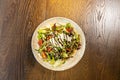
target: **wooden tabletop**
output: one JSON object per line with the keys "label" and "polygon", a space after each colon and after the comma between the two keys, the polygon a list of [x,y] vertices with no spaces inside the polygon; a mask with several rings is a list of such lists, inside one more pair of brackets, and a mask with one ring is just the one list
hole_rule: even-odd
{"label": "wooden tabletop", "polygon": [[[0,80],[120,80],[120,0],[0,0]],[[86,49],[83,57],[77,65],[70,69],[65,71],[57,72],[46,69],[39,64],[35,59],[32,53],[31,48],[31,41],[32,35],[37,26],[42,22],[47,19],[53,17],[59,17],[57,16],[65,17],[71,19],[77,23],[82,29],[85,34],[86,40]]]}

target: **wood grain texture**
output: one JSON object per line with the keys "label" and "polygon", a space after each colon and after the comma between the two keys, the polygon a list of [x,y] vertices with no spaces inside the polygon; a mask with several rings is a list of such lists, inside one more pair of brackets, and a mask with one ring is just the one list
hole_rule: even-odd
{"label": "wood grain texture", "polygon": [[[0,0],[0,80],[120,80],[120,36],[119,38],[120,32],[120,0]],[[76,66],[71,69],[64,71],[60,72],[56,72],[48,70],[42,67],[35,59],[32,53],[31,48],[31,38],[34,31],[37,26],[44,20],[55,16],[59,16],[69,18],[78,23],[83,30],[85,34],[87,45],[86,43],[86,48],[85,53],[82,59],[81,60]]]}

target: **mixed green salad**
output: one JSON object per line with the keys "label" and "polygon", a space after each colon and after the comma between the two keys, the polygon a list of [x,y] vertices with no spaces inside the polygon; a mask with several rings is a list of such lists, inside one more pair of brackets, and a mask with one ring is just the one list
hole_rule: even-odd
{"label": "mixed green salad", "polygon": [[75,54],[75,51],[80,49],[81,47],[81,43],[80,36],[79,34],[75,32],[74,27],[69,23],[68,23],[64,25],[56,23],[54,24],[49,28],[45,28],[41,29],[38,30],[38,37],[37,35],[38,41],[39,49],[36,49],[41,56],[42,56],[43,60],[51,64],[52,65],[57,65],[57,66],[65,63],[66,60],[73,57],[73,54]]}

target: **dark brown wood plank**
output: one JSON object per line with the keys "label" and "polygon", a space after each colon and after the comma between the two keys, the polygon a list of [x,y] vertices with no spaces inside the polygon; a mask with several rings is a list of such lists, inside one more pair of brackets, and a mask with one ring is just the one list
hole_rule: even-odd
{"label": "dark brown wood plank", "polygon": [[[120,80],[120,36],[119,38],[120,32],[120,0],[63,0],[11,0],[0,0],[0,80]],[[44,20],[55,16],[59,16],[69,18],[73,20],[80,25],[84,32],[86,37],[86,50],[84,55],[80,62],[74,67],[71,69],[64,71],[60,72],[56,72],[48,70],[42,67],[35,59],[32,53],[31,48],[31,38],[34,31],[37,26]]]}
{"label": "dark brown wood plank", "polygon": [[45,19],[46,3],[44,0],[35,0],[37,1],[29,0],[9,0],[2,0],[0,4],[0,23],[1,23],[0,28],[1,33],[0,38],[0,74],[0,80],[23,80],[28,78],[30,76],[24,73],[26,73],[25,69],[26,69],[27,64],[24,65],[24,62],[29,62],[30,64],[33,62],[25,61],[27,56],[32,56],[30,59],[32,60],[30,61],[34,61],[34,59],[31,50],[31,37],[33,33],[33,32],[39,23],[43,21]]}
{"label": "dark brown wood plank", "polygon": [[110,0],[112,1],[104,0],[97,0],[99,1],[91,0],[75,0],[77,1],[70,0],[68,1],[54,0],[48,2],[47,13],[46,17],[48,18],[56,16],[60,16],[67,17],[73,20],[79,24],[82,28],[85,33],[87,42],[85,55],[84,56],[82,60],[80,61],[78,65],[71,69],[67,71],[59,73],[58,72],[54,72],[56,76],[55,75],[55,79],[59,80],[63,79],[64,80],[116,80],[120,79],[120,75],[119,77],[120,71],[120,57],[119,52],[120,54],[120,48],[119,43],[120,45],[119,37],[120,31],[120,23],[119,25],[120,17],[120,12],[118,8],[120,3],[120,1],[118,0]]}

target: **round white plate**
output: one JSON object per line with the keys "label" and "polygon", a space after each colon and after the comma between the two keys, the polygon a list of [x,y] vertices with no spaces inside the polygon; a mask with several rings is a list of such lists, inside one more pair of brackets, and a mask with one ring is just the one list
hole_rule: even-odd
{"label": "round white plate", "polygon": [[[61,71],[69,69],[76,65],[81,59],[84,53],[85,49],[85,43],[86,45],[85,41],[86,43],[85,38],[85,37],[83,32],[79,25],[78,25],[73,21],[69,19],[62,17],[55,17],[48,19],[43,22],[39,25],[38,26],[34,32],[34,34],[33,34],[31,43],[32,51],[34,55],[34,56],[39,63],[44,67],[51,70],[57,71]],[[38,49],[39,45],[38,44],[37,34],[38,35],[37,33],[38,29],[43,28],[47,26],[48,27],[50,27],[50,24],[55,24],[53,23],[58,23],[62,24],[71,23],[71,24],[78,33],[79,35],[80,33],[81,39],[81,46],[82,44],[81,49],[78,50],[73,57],[73,58],[68,59],[65,63],[60,66],[56,67],[54,67],[47,62],[44,62],[41,56],[40,55],[35,49]]]}

